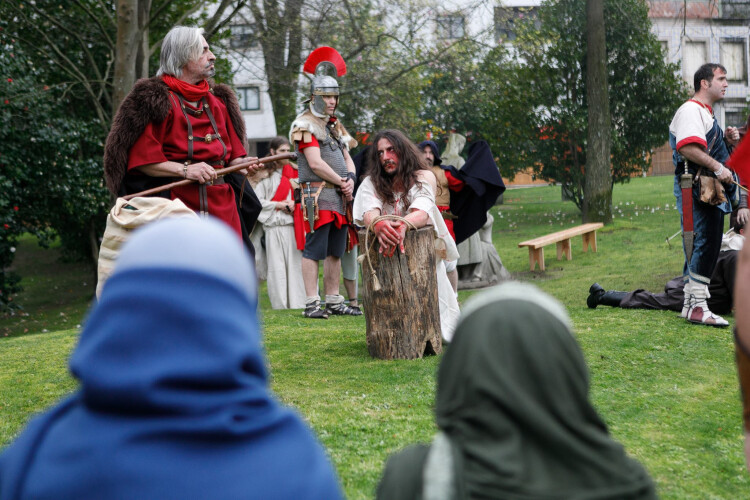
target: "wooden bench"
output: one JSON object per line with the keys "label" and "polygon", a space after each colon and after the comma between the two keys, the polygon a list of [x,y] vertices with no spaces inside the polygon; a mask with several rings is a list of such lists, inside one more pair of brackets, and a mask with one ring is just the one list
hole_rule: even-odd
{"label": "wooden bench", "polygon": [[579,235],[583,235],[583,251],[586,252],[590,246],[595,253],[597,250],[596,235],[596,231],[603,227],[603,223],[589,223],[560,231],[530,240],[522,242],[518,244],[519,248],[524,247],[529,247],[529,258],[530,268],[533,272],[537,263],[541,271],[545,270],[544,254],[543,247],[556,242],[557,246],[557,259],[561,261],[563,254],[567,256],[567,260],[572,260],[572,256],[570,242],[571,238]]}

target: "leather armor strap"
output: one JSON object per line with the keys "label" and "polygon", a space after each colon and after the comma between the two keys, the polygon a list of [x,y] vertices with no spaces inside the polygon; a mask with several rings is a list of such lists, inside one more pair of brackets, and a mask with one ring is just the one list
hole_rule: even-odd
{"label": "leather armor strap", "polygon": [[[313,228],[314,221],[319,219],[319,213],[318,198],[325,187],[333,187],[333,185],[327,182],[306,182],[301,184],[301,195],[303,220],[310,222],[310,228]],[[309,211],[313,210],[313,217],[309,218]],[[312,189],[317,187],[317,190],[313,194]]]}
{"label": "leather armor strap", "polygon": [[327,188],[335,189],[339,186],[337,186],[327,181],[323,181],[319,182],[304,182],[300,184],[306,187],[308,186],[311,188],[320,188],[318,189]]}
{"label": "leather armor strap", "polygon": [[[220,161],[209,163],[213,166],[220,165],[224,166],[224,158],[227,153],[227,148],[219,132],[216,122],[205,97],[201,98],[200,102],[200,108],[196,110],[187,107],[183,96],[178,93],[170,91],[170,93],[176,96],[179,102],[180,108],[185,118],[187,125],[188,140],[186,165],[192,163],[194,147],[194,141],[210,143],[216,138],[222,146],[223,150]],[[189,116],[200,116],[204,110],[216,134],[209,134],[204,138],[198,138],[194,137],[192,124]],[[207,183],[198,185],[199,193],[199,197],[200,213],[203,218],[208,217]],[[218,179],[209,185],[220,185],[225,183],[224,178],[216,178]]]}

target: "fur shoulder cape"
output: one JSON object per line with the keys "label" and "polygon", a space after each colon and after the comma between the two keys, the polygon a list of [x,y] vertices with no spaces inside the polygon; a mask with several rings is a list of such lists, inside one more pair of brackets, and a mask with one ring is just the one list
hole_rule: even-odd
{"label": "fur shoulder cape", "polygon": [[[295,141],[310,142],[312,136],[319,140],[324,140],[326,136],[326,121],[317,117],[308,109],[296,117],[290,128],[289,139],[293,145]],[[340,120],[337,119],[334,131],[349,151],[357,146],[357,142],[345,129]]]}
{"label": "fur shoulder cape", "polygon": [[[143,132],[149,122],[162,122],[168,115],[172,105],[170,101],[168,87],[159,76],[137,81],[130,93],[125,98],[117,112],[105,145],[103,161],[105,181],[110,192],[117,196],[127,169],[129,151]],[[247,150],[245,125],[236,95],[230,86],[223,84],[215,84],[209,80],[211,92],[225,104],[235,131]]]}

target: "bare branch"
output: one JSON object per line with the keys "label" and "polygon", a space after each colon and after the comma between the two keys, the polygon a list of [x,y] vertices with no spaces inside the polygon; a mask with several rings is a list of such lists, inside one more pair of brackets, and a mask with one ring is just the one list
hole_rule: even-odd
{"label": "bare branch", "polygon": [[[210,38],[210,37],[229,23],[241,9],[245,7],[247,3],[247,0],[239,0],[236,5],[230,14],[226,16],[223,20],[219,21],[219,17],[214,16],[204,28],[206,34],[206,38]],[[211,23],[216,23],[211,27]]]}
{"label": "bare branch", "polygon": [[216,10],[211,17],[203,26],[204,30],[204,36],[208,39],[214,34],[221,19],[224,13],[229,6],[232,2],[232,0],[221,0]]}
{"label": "bare branch", "polygon": [[110,5],[108,4],[103,0],[98,0],[98,4],[100,5],[101,9],[101,10],[106,17],[110,24],[115,25],[115,20],[113,12],[110,11]]}
{"label": "bare branch", "polygon": [[360,40],[365,38],[362,32],[361,28],[357,23],[355,18],[350,4],[348,0],[343,0],[343,3],[346,9],[351,23],[354,31],[356,32]]}
{"label": "bare branch", "polygon": [[[89,61],[89,64],[94,72],[97,79],[102,80],[101,75],[97,66],[96,61],[90,52],[86,44],[81,38],[78,33],[67,28],[67,26],[34,5],[30,5],[35,13],[63,31],[76,40]],[[25,18],[29,27],[30,27],[49,40],[47,34],[39,25],[39,23],[29,19],[23,14],[22,14],[20,9],[16,9],[19,14]],[[52,44],[51,40],[49,43]]]}
{"label": "bare branch", "polygon": [[[154,12],[153,10],[147,23],[139,29],[143,32],[146,32],[154,21],[160,17],[162,12],[169,6],[171,0],[165,0]],[[184,12],[176,21],[173,25],[178,25],[198,11],[204,5],[199,2],[197,2],[189,9]],[[160,40],[149,46],[149,56],[154,54],[161,44],[161,40]]]}
{"label": "bare branch", "polygon": [[262,37],[267,30],[267,21],[265,17],[261,11],[258,5],[254,2],[250,2],[249,7],[255,21],[256,27],[260,32]]}
{"label": "bare branch", "polygon": [[[109,114],[105,111],[97,97],[91,83],[98,83],[103,86],[104,82],[88,80],[86,76],[77,70],[77,66],[60,52],[60,49],[50,43],[46,34],[42,32],[42,36],[44,37],[59,59],[36,43],[35,48],[54,64],[60,68],[60,70],[72,77],[74,81],[81,85],[88,93],[103,127],[108,130],[109,122]],[[18,36],[18,40],[28,44],[34,45],[34,41]]]}
{"label": "bare branch", "polygon": [[[16,9],[16,13],[41,37],[58,57],[60,61],[41,47],[38,40],[29,40],[19,36],[19,40],[23,40],[27,45],[47,55],[50,60],[61,68],[65,72],[83,84],[92,98],[95,108],[97,108],[97,113],[101,115],[99,108],[101,105],[99,98],[103,97],[108,105],[111,103],[111,96],[106,92],[100,92],[98,96],[92,87],[88,84],[89,78],[79,70],[79,65],[70,60],[64,52],[50,38],[47,32],[40,27],[38,22],[32,22],[23,11]],[[76,34],[75,38],[84,46],[84,50],[89,58],[96,73],[97,78],[92,81],[104,81],[91,56],[82,40]]]}
{"label": "bare branch", "polygon": [[[94,15],[94,13],[84,4],[79,0],[73,0],[77,5],[86,12],[88,16],[92,19],[97,26],[104,37],[110,49],[114,49],[114,43],[110,36],[108,32],[102,24],[98,16]],[[114,19],[109,18],[111,22]]]}

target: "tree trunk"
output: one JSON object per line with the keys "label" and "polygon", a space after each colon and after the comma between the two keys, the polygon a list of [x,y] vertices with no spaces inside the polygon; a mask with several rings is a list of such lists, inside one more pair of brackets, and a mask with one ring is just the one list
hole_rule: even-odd
{"label": "tree trunk", "polygon": [[[370,356],[382,359],[415,359],[427,354],[438,354],[442,351],[440,319],[433,231],[432,226],[413,231],[408,231],[405,240],[405,254],[396,253],[391,257],[384,257],[378,253],[379,245],[376,240],[369,252],[369,256],[381,289],[375,291],[374,282],[366,257],[363,263],[363,301],[366,323],[366,342]],[[359,232],[363,255],[367,255],[364,246],[366,230]]]}
{"label": "tree trunk", "polygon": [[112,116],[114,116],[120,104],[134,85],[136,77],[136,63],[139,50],[140,39],[138,22],[139,12],[138,0],[117,0],[117,31],[113,80],[113,111]]}
{"label": "tree trunk", "polygon": [[299,75],[301,67],[302,32],[301,11],[304,0],[290,0],[285,3],[283,13],[278,3],[263,2],[263,11],[259,2],[254,2],[249,5],[259,31],[259,38],[263,53],[265,71],[275,118],[280,130],[291,123],[296,115],[296,98]]}
{"label": "tree trunk", "polygon": [[152,4],[151,0],[139,0],[139,5],[138,24],[140,41],[138,44],[138,51],[135,69],[134,82],[142,78],[146,78],[150,76],[149,71],[150,47],[149,38],[149,30],[146,26],[148,22],[151,10]]}
{"label": "tree trunk", "polygon": [[586,155],[586,167],[583,206],[583,222],[612,222],[612,180],[610,150],[611,124],[608,95],[607,62],[604,16],[604,0],[586,0],[587,50],[587,73],[588,137]]}

